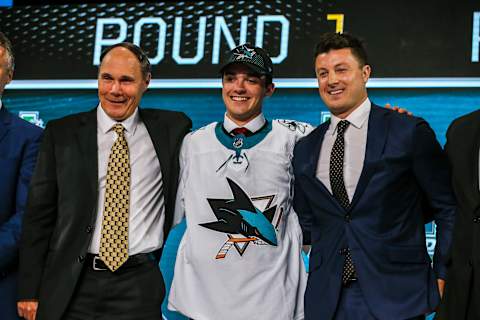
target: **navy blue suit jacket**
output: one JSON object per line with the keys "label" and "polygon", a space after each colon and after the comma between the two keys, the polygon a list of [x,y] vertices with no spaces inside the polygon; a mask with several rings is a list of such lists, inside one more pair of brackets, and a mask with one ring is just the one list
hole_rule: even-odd
{"label": "navy blue suit jacket", "polygon": [[34,167],[42,130],[35,126],[11,114],[3,105],[0,111],[0,313],[3,319],[16,319],[16,304],[15,280],[18,256],[18,245],[21,229],[21,222],[27,195],[28,186]]}
{"label": "navy blue suit jacket", "polygon": [[[372,104],[368,125],[367,144],[363,169],[349,211],[344,210],[323,184],[316,176],[316,168],[324,135],[330,123],[324,123],[297,144],[294,153],[295,190],[294,205],[304,232],[304,242],[312,244],[308,284],[305,296],[305,319],[332,319],[341,291],[341,275],[344,262],[345,248],[350,248],[362,293],[372,313],[379,319],[405,319],[432,311],[440,301],[436,278],[445,279],[447,252],[450,246],[454,217],[455,204],[450,185],[448,166],[443,152],[428,124],[422,119],[399,114]],[[437,227],[437,240],[433,268],[426,248],[423,210],[426,200],[431,208]]]}

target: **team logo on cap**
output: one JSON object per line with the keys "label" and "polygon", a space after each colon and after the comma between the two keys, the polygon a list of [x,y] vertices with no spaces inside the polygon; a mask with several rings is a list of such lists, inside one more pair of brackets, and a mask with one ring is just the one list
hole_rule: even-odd
{"label": "team logo on cap", "polygon": [[256,54],[255,50],[253,48],[249,48],[245,45],[241,45],[243,46],[236,48],[235,52],[233,52],[234,58],[234,60],[242,60],[246,59],[251,60]]}

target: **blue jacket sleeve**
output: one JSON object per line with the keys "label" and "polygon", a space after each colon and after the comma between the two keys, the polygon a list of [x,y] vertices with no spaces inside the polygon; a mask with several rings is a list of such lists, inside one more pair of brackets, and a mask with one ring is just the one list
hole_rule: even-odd
{"label": "blue jacket sleeve", "polygon": [[436,239],[436,245],[434,254],[433,265],[437,278],[446,279],[446,265],[450,248],[455,217],[456,204],[451,185],[450,175],[448,163],[446,156],[436,139],[433,131],[424,120],[416,125],[414,137],[414,161],[413,166],[416,178],[426,197],[429,205],[433,213],[434,219],[437,226]]}
{"label": "blue jacket sleeve", "polygon": [[302,231],[303,235],[303,245],[311,245],[311,237],[312,213],[301,184],[300,180],[301,178],[299,160],[302,156],[299,156],[298,143],[296,148],[295,148],[293,161],[294,175],[294,186],[293,207],[298,216]]}
{"label": "blue jacket sleeve", "polygon": [[19,158],[19,172],[16,178],[14,209],[14,214],[6,221],[0,225],[0,270],[4,270],[13,264],[17,256],[19,245],[19,240],[21,232],[21,225],[27,196],[29,183],[32,176],[36,161],[42,131],[38,127],[33,130],[30,128],[24,128],[33,132],[24,141]]}

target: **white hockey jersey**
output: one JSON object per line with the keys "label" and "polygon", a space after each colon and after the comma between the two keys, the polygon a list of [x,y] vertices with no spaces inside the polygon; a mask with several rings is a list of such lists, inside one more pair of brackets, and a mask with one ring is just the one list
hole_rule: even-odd
{"label": "white hockey jersey", "polygon": [[177,197],[176,214],[185,212],[187,228],[178,248],[173,281],[169,297],[169,309],[179,312],[194,320],[242,320],[246,319],[279,320],[303,319],[303,299],[307,275],[301,255],[302,234],[297,217],[292,207],[293,175],[291,162],[296,141],[313,130],[310,125],[288,120],[275,120],[266,124],[261,130],[250,137],[240,136],[232,137],[223,130],[221,123],[212,123],[188,135],[184,141],[181,154],[181,178]]}

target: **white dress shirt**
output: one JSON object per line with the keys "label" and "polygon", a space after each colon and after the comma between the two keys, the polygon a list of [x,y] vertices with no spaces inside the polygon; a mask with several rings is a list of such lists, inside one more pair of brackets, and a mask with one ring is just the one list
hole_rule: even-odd
{"label": "white dress shirt", "polygon": [[[254,133],[261,129],[264,125],[266,121],[265,117],[264,117],[263,113],[261,113],[253,119],[243,126],[240,126],[247,129],[251,132]],[[227,132],[230,132],[235,129],[241,127],[228,117],[225,112],[223,126]]]}
{"label": "white dress shirt", "polygon": [[[151,139],[144,124],[139,117],[138,108],[130,117],[121,122],[125,129],[125,136],[128,144],[131,170],[129,222],[129,255],[152,252],[162,247],[164,234],[163,227],[165,219],[163,187],[163,182],[159,162]],[[99,187],[97,215],[93,237],[89,249],[90,253],[98,254],[100,241],[104,207],[107,165],[112,146],[118,135],[110,128],[118,122],[109,118],[100,105],[97,108],[97,135],[98,157],[98,181]]]}
{"label": "white dress shirt", "polygon": [[348,120],[350,124],[346,130],[344,136],[345,140],[344,159],[344,181],[346,189],[350,202],[352,201],[363,167],[365,156],[367,138],[368,124],[368,119],[371,108],[371,101],[367,98],[363,103],[348,116],[344,119],[332,115],[329,127],[325,134],[321,148],[316,173],[317,178],[325,185],[328,190],[332,193],[329,176],[330,164],[330,156],[337,134],[337,125],[340,120]]}

